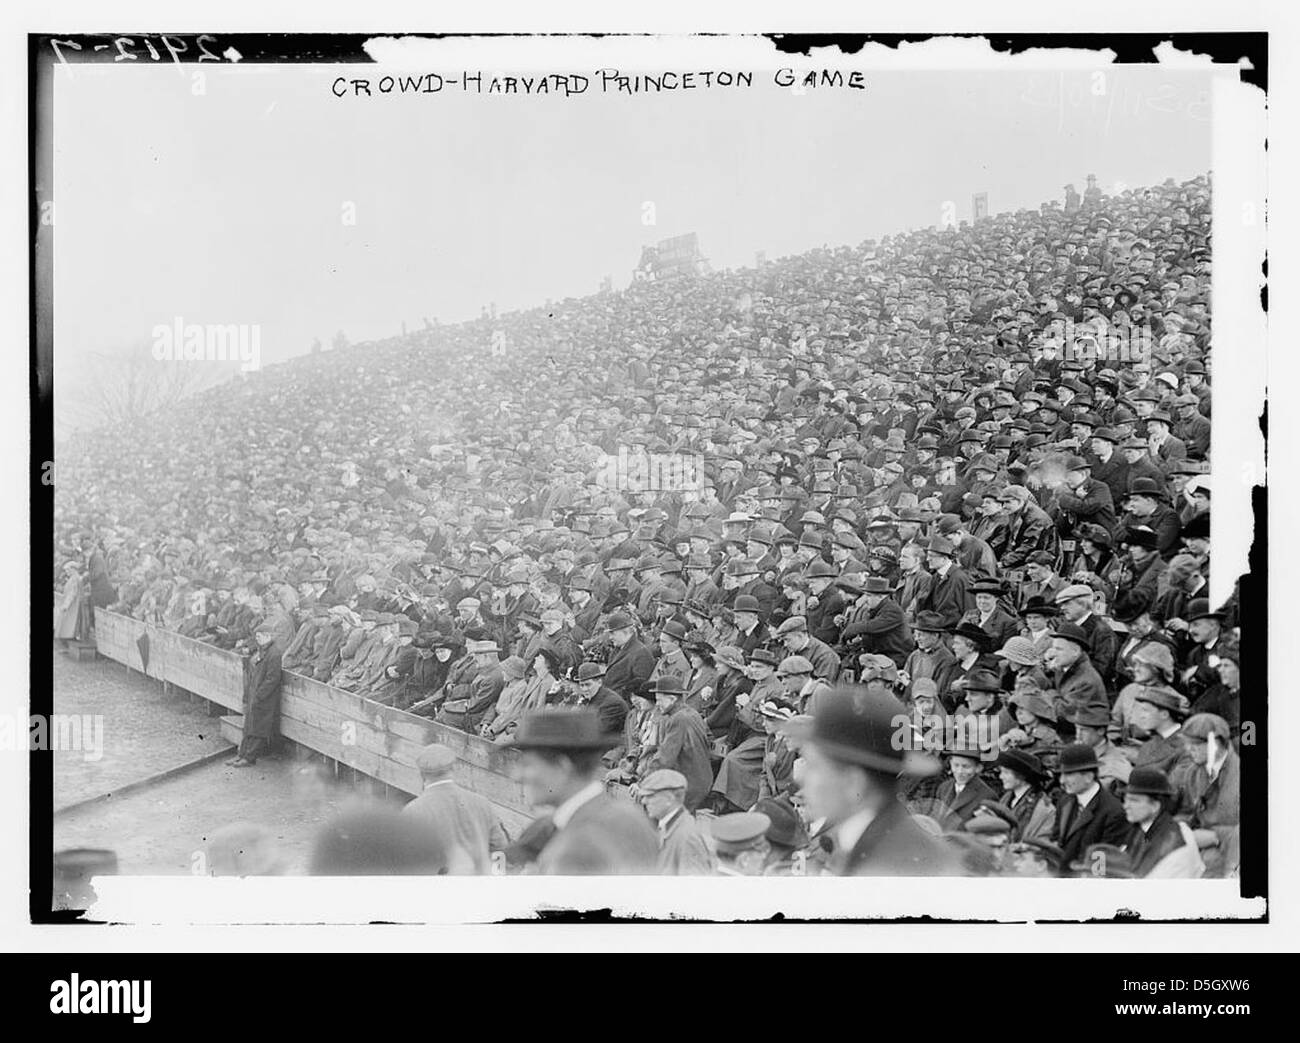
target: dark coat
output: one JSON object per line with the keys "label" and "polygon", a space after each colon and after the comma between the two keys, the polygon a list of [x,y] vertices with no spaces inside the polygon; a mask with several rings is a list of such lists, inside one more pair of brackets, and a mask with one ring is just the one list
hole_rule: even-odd
{"label": "dark coat", "polygon": [[712,875],[715,869],[715,859],[693,816],[685,810],[679,810],[666,829],[660,832],[661,845],[658,861],[658,870],[661,875]]}
{"label": "dark coat", "polygon": [[1132,858],[1134,877],[1146,877],[1162,859],[1184,845],[1185,841],[1177,822],[1163,809],[1154,820],[1149,830],[1145,832],[1137,825],[1131,826],[1128,838],[1123,848]]}
{"label": "dark coat", "polygon": [[1061,492],[1056,499],[1057,508],[1056,517],[1059,530],[1066,535],[1073,535],[1078,527],[1084,523],[1097,524],[1110,531],[1115,528],[1116,514],[1109,486],[1090,477],[1072,492]]}
{"label": "dark coat", "polygon": [[607,665],[604,685],[612,689],[626,700],[638,693],[653,671],[656,663],[654,656],[643,642],[634,635],[623,647],[613,651]]}
{"label": "dark coat", "polygon": [[990,637],[990,650],[1002,649],[1007,640],[1020,634],[1021,626],[1020,620],[1006,611],[1001,605],[997,605],[986,621],[981,622],[978,609],[967,613],[964,619],[984,630]]}
{"label": "dark coat", "polygon": [[937,809],[941,814],[939,818],[940,825],[946,830],[956,830],[966,823],[973,815],[977,806],[981,801],[996,799],[997,795],[983,780],[976,776],[970,780],[958,796],[953,778],[946,778],[940,785],[936,795]]}
{"label": "dark coat", "polygon": [[915,823],[901,803],[891,801],[870,823],[840,866],[839,876],[874,876],[913,877],[958,875],[959,871],[955,858],[941,841],[929,835]]}
{"label": "dark coat", "polygon": [[1189,419],[1177,421],[1174,425],[1172,433],[1185,443],[1188,456],[1203,460],[1208,456],[1211,434],[1211,421],[1197,411]]}
{"label": "dark coat", "polygon": [[736,597],[743,595],[753,596],[759,602],[759,612],[760,620],[765,621],[769,620],[781,599],[781,592],[772,585],[759,578],[741,586],[726,600],[726,604],[733,604]]}
{"label": "dark coat", "polygon": [[90,603],[92,607],[107,607],[117,601],[117,593],[110,580],[107,566],[103,554],[97,550],[90,555],[88,571],[90,594]]}
{"label": "dark coat", "polygon": [[1113,503],[1122,502],[1126,494],[1132,477],[1130,466],[1119,451],[1115,451],[1104,464],[1096,455],[1088,454],[1092,464],[1091,477],[1104,483],[1110,491]]}
{"label": "dark coat", "polygon": [[431,785],[403,808],[403,814],[410,815],[424,823],[445,843],[458,847],[469,856],[474,872],[481,875],[489,873],[491,852],[506,850],[507,838],[495,810],[486,798],[462,788],[453,782]]}
{"label": "dark coat", "polygon": [[245,689],[244,708],[244,736],[249,737],[271,738],[277,733],[280,704],[280,693],[282,682],[282,651],[273,644],[258,650],[250,659]]}
{"label": "dark coat", "polygon": [[1089,636],[1090,642],[1089,658],[1104,684],[1112,675],[1119,646],[1119,639],[1117,634],[1104,619],[1092,613],[1080,625]]}
{"label": "dark coat", "polygon": [[732,671],[718,684],[715,698],[707,718],[706,723],[710,736],[715,739],[728,734],[736,720],[736,696],[751,689],[754,683],[742,674]]}
{"label": "dark coat", "polygon": [[1064,851],[1063,870],[1067,875],[1069,863],[1081,859],[1089,845],[1102,843],[1120,846],[1127,840],[1130,827],[1120,800],[1102,786],[1089,805],[1081,811],[1074,796],[1062,793],[1057,803],[1056,821],[1053,831],[1054,842]]}
{"label": "dark coat", "polygon": [[644,813],[627,800],[600,794],[579,807],[563,828],[555,831],[546,842],[537,858],[538,871],[545,875],[616,875],[621,874],[654,875],[658,855],[658,841],[654,830]]}
{"label": "dark coat", "polygon": [[1167,504],[1159,503],[1151,515],[1143,517],[1126,513],[1120,520],[1116,528],[1122,532],[1123,528],[1144,526],[1153,530],[1157,537],[1157,549],[1161,557],[1167,561],[1176,555],[1179,550],[1182,523],[1178,513]]}
{"label": "dark coat", "polygon": [[924,599],[917,602],[918,611],[925,610],[934,611],[941,616],[945,625],[955,626],[966,612],[974,607],[974,596],[970,591],[969,575],[959,566],[954,564],[942,578],[937,572],[931,575],[932,582],[930,590]]}
{"label": "dark coat", "polygon": [[1059,694],[1058,707],[1072,706],[1078,709],[1090,707],[1109,714],[1110,706],[1103,681],[1088,657],[1081,655],[1072,665],[1063,671],[1054,671],[1053,683]]}
{"label": "dark coat", "polygon": [[834,621],[834,617],[844,611],[847,603],[845,596],[838,589],[828,588],[818,599],[818,604],[808,609],[806,616],[808,629],[811,634],[829,645],[837,643],[839,639],[839,628]]}
{"label": "dark coat", "polygon": [[678,702],[662,718],[659,728],[657,749],[646,772],[663,768],[676,770],[687,778],[687,788],[684,802],[688,810],[693,812],[700,806],[710,790],[713,780],[713,770],[709,754],[710,744],[706,726],[698,712]]}
{"label": "dark coat", "polygon": [[1116,618],[1125,619],[1134,618],[1151,607],[1155,600],[1166,569],[1166,562],[1157,554],[1153,554],[1143,568],[1132,567],[1125,558],[1124,564],[1115,576],[1116,588],[1113,610]]}
{"label": "dark coat", "polygon": [[618,734],[622,732],[629,712],[629,704],[621,695],[603,683],[586,707],[597,712],[601,731],[610,734]]}
{"label": "dark coat", "polygon": [[895,598],[909,620],[914,622],[916,612],[925,606],[932,584],[932,575],[923,568],[912,574],[904,576],[899,584],[895,593]]}
{"label": "dark coat", "polygon": [[1029,556],[1037,551],[1056,552],[1058,544],[1055,528],[1049,516],[1035,504],[1030,502],[1007,523],[1005,535],[1005,549],[1000,558],[1001,569],[1018,569],[1024,566]]}
{"label": "dark coat", "polygon": [[1172,775],[1176,768],[1182,767],[1179,762],[1186,757],[1186,741],[1180,729],[1166,737],[1155,733],[1138,747],[1133,763],[1134,768],[1153,768]]}
{"label": "dark coat", "polygon": [[886,655],[900,667],[915,646],[910,628],[898,603],[891,597],[887,597],[872,609],[863,612],[845,626],[842,639],[846,644],[855,638],[859,638],[861,648],[866,652]]}

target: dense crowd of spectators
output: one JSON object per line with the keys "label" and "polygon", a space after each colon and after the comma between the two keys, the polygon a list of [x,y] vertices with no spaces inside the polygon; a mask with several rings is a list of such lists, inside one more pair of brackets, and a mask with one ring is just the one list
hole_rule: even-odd
{"label": "dense crowd of spectators", "polygon": [[1210,178],[1104,195],[1095,189],[1057,204],[696,277],[658,282],[295,359],[203,393],[164,415],[77,437],[59,458],[55,570],[69,577],[58,637],[85,630],[67,606],[88,601],[242,653],[264,644],[291,670],[507,745],[528,713],[547,707],[590,707],[619,742],[602,754],[608,785],[632,787],[657,822],[684,811],[760,834],[709,843],[759,853],[734,871],[814,871],[827,849],[801,799],[800,731],[837,684],[849,681],[896,695],[908,715],[899,740],[944,758],[944,773],[905,781],[899,796],[928,831],[948,837],[966,872],[1230,875],[1237,871],[1238,660],[1234,606],[1208,603],[1210,512]]}

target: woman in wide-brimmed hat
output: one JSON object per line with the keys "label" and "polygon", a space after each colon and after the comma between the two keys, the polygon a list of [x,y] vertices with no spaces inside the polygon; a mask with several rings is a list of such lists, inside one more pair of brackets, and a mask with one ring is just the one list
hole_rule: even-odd
{"label": "woman in wide-brimmed hat", "polygon": [[1135,698],[1146,687],[1152,685],[1169,685],[1173,682],[1175,667],[1173,653],[1167,644],[1153,641],[1138,648],[1128,660],[1133,677],[1132,682],[1124,686],[1117,697],[1111,711],[1112,718],[1119,730],[1121,742],[1131,734],[1133,726],[1133,709]]}

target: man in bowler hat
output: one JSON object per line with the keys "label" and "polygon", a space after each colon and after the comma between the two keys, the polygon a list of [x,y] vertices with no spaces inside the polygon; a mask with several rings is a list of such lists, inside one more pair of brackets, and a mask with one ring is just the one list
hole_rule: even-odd
{"label": "man in bowler hat", "polygon": [[1090,846],[1101,843],[1115,845],[1123,844],[1129,834],[1129,825],[1120,801],[1098,782],[1100,769],[1094,749],[1081,744],[1073,744],[1062,749],[1059,766],[1062,793],[1058,800],[1055,825],[1051,839],[1062,849],[1064,862],[1068,864],[1080,858]]}
{"label": "man in bowler hat", "polygon": [[631,803],[606,794],[602,778],[602,754],[620,739],[601,730],[597,713],[588,709],[540,709],[524,715],[516,732],[515,746],[520,752],[518,771],[526,799],[533,807],[550,808],[548,838],[540,848],[535,864],[539,873],[549,875],[654,874],[659,850],[656,836],[645,815]]}
{"label": "man in bowler hat", "polygon": [[929,775],[939,770],[934,760],[895,741],[897,728],[908,719],[901,703],[883,689],[840,685],[827,694],[815,713],[803,752],[806,761],[802,791],[812,819],[825,818],[834,845],[830,868],[834,876],[919,876],[956,875],[959,869],[949,850],[915,823],[898,797],[899,775]]}

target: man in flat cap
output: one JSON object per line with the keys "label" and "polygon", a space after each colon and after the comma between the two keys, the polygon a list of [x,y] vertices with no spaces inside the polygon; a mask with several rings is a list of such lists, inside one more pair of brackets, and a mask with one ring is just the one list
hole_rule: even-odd
{"label": "man in flat cap", "polygon": [[770,848],[765,835],[771,824],[769,817],[763,813],[751,811],[721,815],[712,822],[711,834],[718,861],[717,874],[727,876],[763,876]]}
{"label": "man in flat cap", "polygon": [[886,691],[858,686],[837,686],[819,707],[802,751],[805,762],[801,791],[812,819],[825,819],[834,845],[830,871],[837,876],[917,876],[954,875],[959,871],[950,851],[916,825],[898,798],[899,775],[931,775],[939,769],[936,761],[922,753],[906,749],[896,741],[897,728],[908,721],[904,706]]}
{"label": "man in flat cap", "polygon": [[501,666],[499,645],[491,637],[467,641],[466,650],[473,659],[475,668],[472,677],[466,682],[452,686],[435,719],[439,723],[462,730],[476,733],[483,719],[495,703],[505,685],[505,677]]}
{"label": "man in flat cap", "polygon": [[629,801],[606,794],[602,778],[602,754],[620,740],[602,731],[597,714],[587,709],[542,709],[524,715],[515,735],[515,746],[520,752],[517,770],[528,804],[550,812],[547,821],[538,825],[537,872],[552,875],[654,874],[658,856],[657,838],[645,815]]}
{"label": "man in flat cap", "polygon": [[1224,719],[1212,713],[1199,713],[1190,717],[1182,729],[1189,762],[1174,780],[1180,792],[1179,803],[1192,829],[1206,866],[1206,875],[1215,878],[1235,877],[1239,871],[1240,855],[1239,833],[1240,815],[1240,758],[1234,748],[1232,731]]}
{"label": "man in flat cap", "polygon": [[775,636],[782,642],[788,654],[802,656],[811,663],[813,676],[832,684],[838,677],[841,666],[839,657],[832,648],[811,634],[805,616],[793,615],[782,622],[775,632]]}
{"label": "man in flat cap", "polygon": [[1096,595],[1092,588],[1084,584],[1076,583],[1064,588],[1057,594],[1056,605],[1064,622],[1056,628],[1058,634],[1066,623],[1082,632],[1086,638],[1086,653],[1104,686],[1112,674],[1119,643],[1118,636],[1108,622],[1096,614],[1094,607]]}
{"label": "man in flat cap", "polygon": [[635,785],[636,793],[648,816],[656,824],[659,844],[658,873],[665,875],[712,875],[716,867],[715,858],[691,813],[684,806],[688,779],[679,772],[669,769],[656,769]]}
{"label": "man in flat cap", "polygon": [[960,831],[978,840],[987,850],[992,863],[992,871],[987,875],[1000,876],[1009,869],[1007,858],[1015,827],[997,801],[985,800],[976,809],[975,813],[965,822]]}
{"label": "man in flat cap", "polygon": [[1050,878],[1062,876],[1063,861],[1061,849],[1048,839],[1039,837],[1013,842],[1010,849],[1013,860],[1013,875],[1018,877],[1041,878]]}
{"label": "man in flat cap", "polygon": [[1149,737],[1136,748],[1132,755],[1134,768],[1152,768],[1172,774],[1184,768],[1187,755],[1181,729],[1183,720],[1187,717],[1189,704],[1185,696],[1168,686],[1159,684],[1140,685],[1133,697],[1132,722],[1137,729]]}
{"label": "man in flat cap", "polygon": [[1023,569],[1033,554],[1043,552],[1054,556],[1059,546],[1057,534],[1051,519],[1035,501],[1027,488],[1020,485],[1009,485],[997,494],[999,503],[1007,518],[1005,536],[998,566],[1004,570]]}
{"label": "man in flat cap", "polygon": [[423,748],[416,756],[416,766],[420,772],[423,791],[402,809],[403,814],[415,817],[437,834],[442,845],[448,852],[449,871],[455,873],[487,874],[492,871],[494,853],[505,851],[508,841],[498,817],[489,801],[477,794],[460,787],[453,777],[457,758],[452,750],[440,744],[432,744]]}
{"label": "man in flat cap", "polygon": [[832,687],[815,676],[813,665],[806,657],[797,654],[787,656],[778,664],[776,676],[785,686],[787,697],[800,713],[813,713],[815,704]]}

